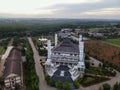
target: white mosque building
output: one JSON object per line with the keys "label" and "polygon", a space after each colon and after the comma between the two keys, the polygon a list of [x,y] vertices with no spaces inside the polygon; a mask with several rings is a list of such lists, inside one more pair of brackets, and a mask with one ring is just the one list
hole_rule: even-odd
{"label": "white mosque building", "polygon": [[48,53],[47,60],[45,64],[45,68],[48,75],[54,79],[56,81],[71,82],[78,78],[79,76],[82,77],[84,73],[85,67],[84,55],[85,57],[84,52],[84,42],[82,38],[82,35],[79,35],[79,46],[78,44],[74,44],[69,38],[65,38],[62,42],[58,44],[58,38],[56,33],[55,35],[55,45],[51,50],[51,40],[49,40],[47,41],[48,49]]}

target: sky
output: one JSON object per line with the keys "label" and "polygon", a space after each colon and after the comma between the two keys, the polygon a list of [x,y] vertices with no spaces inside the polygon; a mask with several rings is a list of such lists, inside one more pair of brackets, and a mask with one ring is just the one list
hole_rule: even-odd
{"label": "sky", "polygon": [[0,0],[0,18],[88,18],[105,19],[120,19],[120,0]]}

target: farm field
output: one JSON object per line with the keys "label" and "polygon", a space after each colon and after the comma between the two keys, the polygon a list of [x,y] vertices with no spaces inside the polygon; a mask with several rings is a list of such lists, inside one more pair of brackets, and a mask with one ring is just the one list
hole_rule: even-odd
{"label": "farm field", "polygon": [[120,46],[120,38],[116,39],[109,39],[105,40],[105,42],[115,45],[116,45]]}
{"label": "farm field", "polygon": [[120,47],[115,46],[107,43],[101,42],[103,41],[90,40],[88,41],[86,41],[85,44],[85,52],[92,56],[94,56],[94,57],[99,59],[100,60],[108,61],[109,62],[114,64],[118,66],[120,66]]}

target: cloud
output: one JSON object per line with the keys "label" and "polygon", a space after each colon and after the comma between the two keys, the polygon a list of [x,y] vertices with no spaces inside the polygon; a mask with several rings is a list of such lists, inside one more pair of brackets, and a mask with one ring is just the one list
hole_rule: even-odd
{"label": "cloud", "polygon": [[54,16],[58,16],[57,15],[61,17],[67,17],[82,18],[80,17],[84,15],[83,19],[85,17],[97,16],[96,15],[103,18],[104,16],[105,14],[105,16],[108,15],[114,18],[115,15],[119,17],[120,17],[119,14],[120,13],[116,13],[114,12],[119,12],[120,10],[119,11],[120,5],[119,6],[120,0],[101,0],[101,2],[99,1],[100,2],[86,3],[81,3],[75,4],[77,3],[71,4],[57,4],[44,8],[47,9],[51,10]]}
{"label": "cloud", "polygon": [[[102,9],[94,10],[87,12],[81,13],[79,14],[87,15],[120,15],[120,8],[106,8]],[[117,13],[118,14],[116,14],[116,13]]]}
{"label": "cloud", "polygon": [[[109,18],[115,18],[115,17],[120,18],[120,14],[115,12],[119,12],[120,10],[120,0],[41,0],[37,0],[32,3],[33,0],[25,0],[21,0],[18,8],[17,5],[15,5],[16,9],[12,9],[8,10],[0,8],[0,16],[7,16],[7,14],[10,18],[10,16],[15,17],[38,17],[55,18],[59,17],[66,18],[89,18],[93,17],[100,18],[108,18],[107,16],[109,16]],[[29,2],[27,6],[27,3],[29,1],[30,1],[30,3]],[[12,1],[17,1],[15,0],[14,0]],[[11,7],[14,8],[14,6]],[[26,1],[24,2],[22,1]],[[23,6],[22,4],[23,3]]]}

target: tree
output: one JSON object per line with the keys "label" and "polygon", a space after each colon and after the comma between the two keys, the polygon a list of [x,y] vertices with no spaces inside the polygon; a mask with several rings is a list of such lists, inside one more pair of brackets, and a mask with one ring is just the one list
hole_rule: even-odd
{"label": "tree", "polygon": [[57,89],[62,89],[63,85],[61,81],[58,81],[56,84]]}
{"label": "tree", "polygon": [[116,82],[114,86],[113,85],[113,90],[120,90],[120,83]]}
{"label": "tree", "polygon": [[110,90],[111,88],[111,87],[108,83],[104,83],[106,84],[103,84],[103,90]]}
{"label": "tree", "polygon": [[2,90],[2,86],[3,82],[2,83],[2,78],[0,76],[0,90]]}
{"label": "tree", "polygon": [[102,66],[102,64],[100,62],[99,65],[100,69]]}
{"label": "tree", "polygon": [[118,89],[120,90],[120,84],[119,82]]}
{"label": "tree", "polygon": [[86,62],[85,65],[88,70],[90,67],[90,62]]}
{"label": "tree", "polygon": [[64,84],[64,90],[70,90],[71,88],[71,87],[70,83],[66,82]]}

